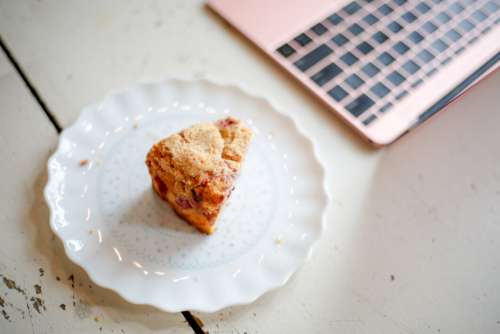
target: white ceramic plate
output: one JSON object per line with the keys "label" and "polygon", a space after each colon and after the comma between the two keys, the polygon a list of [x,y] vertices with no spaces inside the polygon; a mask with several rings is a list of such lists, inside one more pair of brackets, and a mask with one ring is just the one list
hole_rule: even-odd
{"label": "white ceramic plate", "polygon": [[[149,304],[170,312],[189,310],[212,312],[231,305],[250,303],[270,289],[283,285],[306,259],[314,242],[320,237],[327,198],[324,188],[324,172],[315,155],[311,142],[299,132],[290,118],[278,112],[264,99],[251,96],[234,86],[225,86],[205,81],[171,80],[159,83],[139,85],[128,90],[110,95],[100,103],[85,108],[76,123],[61,134],[58,149],[48,161],[49,180],[45,189],[45,197],[51,212],[50,223],[53,230],[62,240],[69,258],[84,268],[97,284],[112,289],[132,303]],[[254,136],[234,192],[218,221],[216,232],[210,236],[203,235],[177,217],[169,207],[154,194],[144,161],[146,153],[154,142],[192,124],[219,119],[229,115],[237,116],[253,129]]]}

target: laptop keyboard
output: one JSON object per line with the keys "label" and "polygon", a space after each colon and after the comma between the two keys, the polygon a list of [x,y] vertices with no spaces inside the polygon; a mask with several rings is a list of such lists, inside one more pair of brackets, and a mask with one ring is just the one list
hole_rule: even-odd
{"label": "laptop keyboard", "polygon": [[423,1],[401,0],[360,0],[353,1],[278,48],[277,52],[310,78],[314,84],[324,90],[330,98],[360,120],[367,127],[388,112],[400,101],[404,99],[429,78],[441,70],[456,57],[490,31],[500,20],[500,14],[498,0],[432,0]]}

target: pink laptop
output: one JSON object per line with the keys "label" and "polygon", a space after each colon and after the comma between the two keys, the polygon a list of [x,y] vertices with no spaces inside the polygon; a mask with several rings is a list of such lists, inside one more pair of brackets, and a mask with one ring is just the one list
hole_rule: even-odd
{"label": "pink laptop", "polygon": [[388,144],[433,115],[487,74],[498,68],[500,45],[500,13],[498,0],[357,0],[353,1],[301,0],[208,0],[209,6],[232,24],[301,82],[344,120],[368,140],[378,146]]}

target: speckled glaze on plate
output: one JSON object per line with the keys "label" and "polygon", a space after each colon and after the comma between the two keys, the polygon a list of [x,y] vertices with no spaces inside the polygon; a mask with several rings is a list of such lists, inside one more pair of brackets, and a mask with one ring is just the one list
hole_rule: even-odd
{"label": "speckled glaze on plate", "polygon": [[[250,303],[267,291],[283,285],[307,258],[313,244],[320,237],[327,198],[324,188],[324,172],[315,155],[311,142],[299,132],[291,119],[275,110],[266,100],[249,95],[239,88],[206,81],[168,80],[160,83],[142,84],[109,96],[99,103],[85,108],[75,124],[61,134],[58,149],[48,161],[49,179],[45,189],[45,197],[50,209],[50,226],[60,238],[70,259],[84,268],[97,284],[114,290],[129,302],[152,305],[163,310],[173,312],[188,310],[211,312],[233,305]],[[195,123],[223,118],[229,115],[237,117],[253,130],[254,136],[231,198],[218,220],[216,232],[210,236],[203,235],[177,217],[166,203],[160,200],[153,191],[147,169],[144,163],[146,153],[154,142]]]}

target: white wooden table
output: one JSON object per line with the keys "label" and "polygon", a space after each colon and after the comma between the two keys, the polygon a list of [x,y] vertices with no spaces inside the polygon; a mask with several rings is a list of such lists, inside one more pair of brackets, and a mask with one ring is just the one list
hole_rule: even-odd
{"label": "white wooden table", "polygon": [[[128,304],[111,291],[97,287],[82,270],[67,259],[58,240],[54,238],[48,226],[48,211],[41,194],[46,178],[45,162],[57,143],[57,125],[64,129],[75,120],[82,107],[99,99],[110,91],[136,82],[171,77],[206,78],[241,84],[252,92],[269,98],[282,110],[295,118],[304,132],[312,138],[327,170],[327,187],[332,200],[327,210],[326,230],[311,259],[283,288],[265,295],[252,305],[233,307],[214,314],[192,314],[202,320],[204,331],[215,333],[498,333],[500,327],[500,73],[492,75],[430,122],[382,151],[371,149],[321,105],[256,49],[205,7],[202,1],[109,1],[0,0],[0,35],[13,59],[0,52],[0,185],[0,333],[67,333],[71,332],[136,333],[200,333],[199,326],[186,323],[184,315],[163,313],[152,308]],[[33,91],[24,84],[19,69],[23,72]],[[40,103],[54,118],[49,120]]]}

